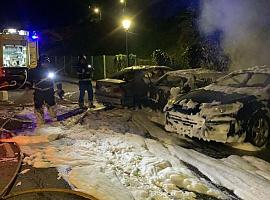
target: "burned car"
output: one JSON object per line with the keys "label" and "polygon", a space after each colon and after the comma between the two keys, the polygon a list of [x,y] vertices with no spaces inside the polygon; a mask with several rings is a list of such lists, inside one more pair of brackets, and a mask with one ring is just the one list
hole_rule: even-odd
{"label": "burned car", "polygon": [[163,75],[167,72],[172,70],[171,68],[164,66],[133,66],[124,69],[115,74],[110,78],[98,80],[96,82],[96,97],[97,101],[102,103],[105,105],[115,106],[119,105],[124,106],[133,106],[136,98],[141,97],[141,98],[146,97],[148,89],[149,84],[155,82]]}
{"label": "burned car", "polygon": [[149,91],[147,95],[150,101],[155,104],[158,109],[163,109],[167,102],[171,94],[171,89],[175,87],[175,91],[178,90],[176,95],[184,94],[194,89],[206,86],[213,82],[226,74],[219,72],[211,70],[200,68],[196,69],[179,70],[168,72],[159,79],[156,83],[152,84]]}
{"label": "burned car", "polygon": [[269,109],[270,95],[270,67],[262,66],[234,72],[220,79],[214,83],[201,89],[196,90],[175,99],[167,104],[165,108],[166,114],[166,119],[165,130],[183,135],[199,138],[206,140],[212,140],[220,142],[240,142],[247,141],[256,146],[261,147],[267,144],[269,139],[270,115]]}

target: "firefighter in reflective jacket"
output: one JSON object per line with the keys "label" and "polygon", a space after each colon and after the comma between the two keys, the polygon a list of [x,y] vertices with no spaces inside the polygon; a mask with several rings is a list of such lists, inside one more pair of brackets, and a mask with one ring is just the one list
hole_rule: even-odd
{"label": "firefighter in reflective jacket", "polygon": [[[41,56],[39,59],[38,66],[34,69],[29,71],[29,80],[31,84],[34,89],[34,102],[35,112],[37,119],[37,124],[41,124],[44,123],[44,106],[47,106],[50,117],[54,119],[56,118],[55,105],[56,105],[55,98],[54,84],[56,76],[56,69],[51,65],[50,60],[48,56]],[[64,94],[61,83],[57,83],[57,92],[58,96],[62,99]]]}

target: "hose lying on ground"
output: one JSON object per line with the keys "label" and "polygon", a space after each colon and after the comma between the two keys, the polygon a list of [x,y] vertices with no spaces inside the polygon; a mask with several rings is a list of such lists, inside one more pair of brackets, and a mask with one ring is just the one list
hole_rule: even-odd
{"label": "hose lying on ground", "polygon": [[4,188],[1,192],[0,195],[0,199],[3,199],[4,195],[6,195],[11,188],[12,188],[13,184],[15,181],[20,170],[22,164],[23,154],[21,152],[19,145],[16,143],[14,143],[17,147],[18,148],[20,153],[19,156],[18,164],[14,174],[13,173],[12,177],[9,182]]}
{"label": "hose lying on ground", "polygon": [[19,159],[17,167],[9,182],[0,193],[0,200],[4,200],[13,198],[24,195],[36,193],[47,193],[51,192],[58,193],[62,193],[74,195],[85,198],[85,199],[94,200],[99,200],[94,197],[88,194],[82,192],[70,190],[70,189],[49,188],[37,189],[32,189],[24,191],[14,193],[7,195],[10,190],[11,190],[18,175],[22,165],[23,155],[19,146],[17,143],[14,143],[17,147],[18,148],[20,153],[19,155]]}
{"label": "hose lying on ground", "polygon": [[85,198],[85,199],[94,200],[99,200],[94,197],[85,193],[77,191],[75,191],[68,189],[50,188],[46,188],[42,189],[33,189],[24,191],[11,194],[3,197],[2,200],[6,200],[9,199],[23,195],[31,194],[36,193],[47,193],[51,192],[56,193],[61,193],[74,195]]}

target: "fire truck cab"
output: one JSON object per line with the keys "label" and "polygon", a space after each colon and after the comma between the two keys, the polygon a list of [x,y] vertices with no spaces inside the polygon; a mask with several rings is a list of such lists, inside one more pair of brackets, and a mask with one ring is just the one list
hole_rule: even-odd
{"label": "fire truck cab", "polygon": [[38,51],[38,37],[35,32],[30,33],[29,31],[12,29],[4,29],[2,33],[0,33],[0,90],[12,90],[22,88],[25,83],[27,79],[27,75],[28,69],[37,67]]}

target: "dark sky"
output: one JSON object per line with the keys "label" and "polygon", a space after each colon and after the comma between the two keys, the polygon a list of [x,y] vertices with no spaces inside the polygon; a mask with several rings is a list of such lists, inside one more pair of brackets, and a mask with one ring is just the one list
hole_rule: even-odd
{"label": "dark sky", "polygon": [[[40,38],[40,46],[46,50],[53,50],[59,47],[59,52],[67,54],[75,54],[79,51],[88,52],[92,54],[98,54],[102,53],[113,54],[122,53],[125,48],[124,32],[121,26],[122,12],[123,5],[119,4],[119,0],[26,0],[1,0],[0,13],[0,30],[6,28],[13,28],[38,31]],[[150,44],[148,37],[153,38],[151,34],[161,32],[167,28],[162,28],[162,24],[167,24],[167,19],[177,16],[182,10],[188,7],[197,8],[199,0],[127,0],[128,14],[133,20],[133,25],[130,31],[133,33],[129,38],[131,48],[137,53],[142,51],[140,47],[146,42]],[[102,21],[92,21],[93,13],[89,6],[93,7],[97,6],[101,8],[102,12]],[[148,49],[156,48],[150,45]],[[156,44],[156,40],[153,39],[152,43]]]}
{"label": "dark sky", "polygon": [[[35,30],[59,27],[75,24],[87,19],[90,13],[87,5],[97,5],[101,7],[103,12],[103,17],[109,20],[114,20],[121,12],[121,8],[118,0],[97,0],[95,1],[87,0],[18,0],[1,0],[0,15],[0,20],[1,28],[14,25],[22,28]],[[149,18],[164,18],[169,17],[177,12],[182,8],[188,6],[193,5],[194,2],[198,2],[200,0],[129,0],[128,5],[131,15],[140,16],[140,19]]]}
{"label": "dark sky", "polygon": [[0,14],[0,21],[3,26],[20,26],[32,29],[40,29],[58,26],[63,26],[67,24],[75,23],[82,18],[87,14],[87,7],[88,1],[84,0],[41,0],[43,1],[35,0],[5,0],[1,1]]}

